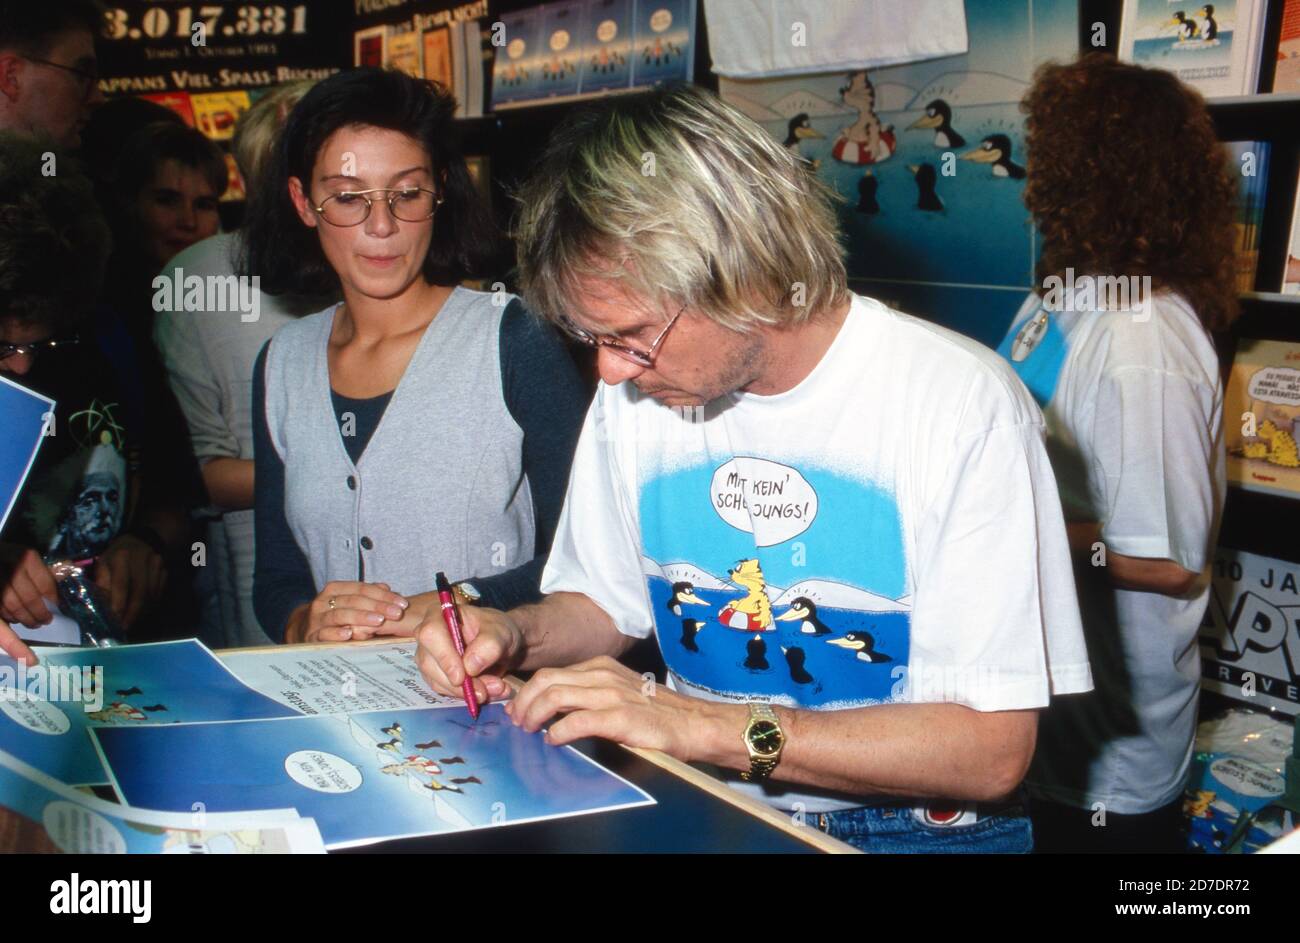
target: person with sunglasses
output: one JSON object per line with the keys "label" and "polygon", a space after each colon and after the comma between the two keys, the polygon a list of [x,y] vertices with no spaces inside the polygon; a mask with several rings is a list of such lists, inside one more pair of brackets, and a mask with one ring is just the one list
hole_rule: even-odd
{"label": "person with sunglasses", "polygon": [[[504,709],[515,724],[558,745],[594,735],[710,766],[729,782],[787,814],[870,851],[1027,852],[1033,844],[1019,786],[1033,754],[1037,716],[1052,695],[1090,687],[1063,519],[1043,441],[1042,415],[1008,366],[982,345],[849,291],[830,197],[805,164],[750,119],[702,89],[684,87],[616,100],[570,117],[556,132],[520,198],[518,246],[523,294],[529,305],[595,348],[601,380],[574,458],[567,499],[542,582],[544,600],[505,611],[469,608],[462,658],[433,619],[419,630],[418,665],[434,689],[450,695],[470,676],[480,699],[505,700],[510,671],[535,672]],[[653,634],[669,671],[667,687],[651,683],[616,659]]]}
{"label": "person with sunglasses", "polygon": [[268,636],[288,642],[361,640],[376,635],[412,635],[430,606],[438,612],[434,576],[443,570],[456,581],[459,597],[507,607],[538,598],[538,581],[558,515],[587,395],[560,336],[528,314],[512,294],[468,290],[460,282],[487,273],[502,246],[452,141],[454,101],[442,87],[395,72],[358,68],[321,81],[292,109],[253,203],[246,231],[246,272],[260,276],[262,291],[303,296],[341,294],[342,302],[282,327],[260,353],[254,371],[255,611]]}
{"label": "person with sunglasses", "polygon": [[94,38],[102,23],[103,11],[93,0],[47,0],[35,3],[24,0],[0,0],[0,128],[27,136],[38,136],[63,149],[76,148],[80,143],[80,134],[92,109],[104,100],[99,88]]}

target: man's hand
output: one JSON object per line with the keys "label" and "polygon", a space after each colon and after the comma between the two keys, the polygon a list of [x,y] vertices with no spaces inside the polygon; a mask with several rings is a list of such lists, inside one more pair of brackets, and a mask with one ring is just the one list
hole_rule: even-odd
{"label": "man's hand", "polygon": [[38,662],[35,655],[27,645],[6,625],[0,624],[0,651],[29,666],[33,666]]}
{"label": "man's hand", "polygon": [[114,539],[97,559],[94,568],[94,583],[107,593],[110,606],[125,629],[130,627],[138,617],[158,600],[166,583],[166,570],[162,557],[146,542],[129,534],[123,534]]}
{"label": "man's hand", "polygon": [[[58,607],[58,593],[56,584],[50,569],[35,550],[11,544],[0,544],[0,617],[6,622],[19,623],[28,628],[38,628],[52,621],[51,609]],[[7,645],[0,644],[5,651],[14,654]],[[46,599],[52,604],[47,608]]]}
{"label": "man's hand", "polygon": [[417,665],[430,687],[441,695],[461,697],[463,680],[467,675],[472,678],[477,699],[481,704],[507,697],[511,690],[503,676],[517,668],[522,661],[524,650],[523,632],[507,612],[476,606],[460,607],[466,656],[462,659],[456,649],[438,606],[431,606],[416,634],[418,642]]}
{"label": "man's hand", "polygon": [[505,708],[515,725],[533,733],[559,714],[566,715],[552,724],[546,734],[548,742],[559,746],[586,737],[600,737],[628,746],[658,750],[687,762],[703,756],[705,745],[733,730],[735,743],[740,746],[747,709],[742,705],[719,704],[683,695],[640,675],[608,656],[600,656],[565,669],[545,668],[538,671]]}
{"label": "man's hand", "polygon": [[349,581],[328,582],[315,599],[299,607],[291,614],[285,633],[285,643],[337,642],[369,639],[389,621],[399,622],[404,616],[410,603],[404,597],[391,591],[389,584]]}

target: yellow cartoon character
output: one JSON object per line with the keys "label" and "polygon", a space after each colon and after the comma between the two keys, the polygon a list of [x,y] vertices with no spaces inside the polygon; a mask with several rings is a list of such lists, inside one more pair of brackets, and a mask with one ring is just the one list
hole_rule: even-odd
{"label": "yellow cartoon character", "polygon": [[739,561],[735,567],[728,571],[729,579],[747,591],[747,596],[734,600],[719,612],[718,621],[729,628],[752,632],[764,632],[773,630],[773,620],[770,600],[766,594],[764,577],[758,560],[752,558]]}
{"label": "yellow cartoon character", "polygon": [[1212,791],[1202,790],[1195,790],[1195,798],[1188,796],[1184,798],[1184,814],[1189,817],[1204,818],[1210,818],[1210,806],[1217,794]]}
{"label": "yellow cartoon character", "polygon": [[1245,458],[1262,459],[1273,465],[1291,468],[1300,467],[1300,456],[1294,436],[1278,426],[1271,420],[1265,420],[1258,428],[1257,441],[1245,444],[1241,451]]}

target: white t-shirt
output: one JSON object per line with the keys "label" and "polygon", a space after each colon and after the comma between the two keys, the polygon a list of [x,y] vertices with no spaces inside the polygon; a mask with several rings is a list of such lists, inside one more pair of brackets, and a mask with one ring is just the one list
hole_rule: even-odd
{"label": "white t-shirt", "polygon": [[[776,395],[732,394],[697,411],[669,409],[626,384],[599,387],[577,448],[567,498],[541,586],[544,592],[572,591],[587,595],[630,637],[655,633],[675,689],[700,697],[828,710],[895,702],[958,702],[980,711],[1042,708],[1052,693],[1085,691],[1091,686],[1060,506],[1044,446],[1042,415],[1003,361],[971,340],[856,295],[837,338],[816,368],[795,389]],[[866,796],[797,793],[773,782],[760,790],[776,807],[816,812],[864,805]]]}
{"label": "white t-shirt", "polygon": [[[1092,309],[1052,311],[1036,347],[1016,368],[1046,412],[1048,442],[1067,521],[1099,521],[1107,550],[1134,557],[1170,559],[1203,578],[1187,599],[1116,589],[1090,560],[1081,561],[1076,578],[1096,684],[1094,694],[1057,701],[1043,717],[1029,783],[1035,793],[1087,809],[1099,801],[1111,812],[1132,814],[1150,811],[1174,800],[1183,789],[1192,756],[1200,676],[1197,630],[1208,600],[1210,553],[1217,535],[1226,484],[1222,430],[1222,387],[1213,343],[1186,301],[1176,294],[1155,293],[1148,312],[1105,311],[1092,304],[1064,304]],[[1023,326],[1043,315],[1041,298],[1028,297],[998,351],[1008,357]],[[1086,290],[1080,278],[1073,297]]]}

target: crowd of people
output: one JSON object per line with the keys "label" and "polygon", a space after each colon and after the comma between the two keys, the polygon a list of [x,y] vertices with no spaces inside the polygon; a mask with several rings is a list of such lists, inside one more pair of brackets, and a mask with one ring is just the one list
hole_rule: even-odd
{"label": "crowd of people", "polygon": [[[362,68],[272,90],[240,118],[233,150],[250,199],[241,228],[222,233],[217,205],[228,177],[220,150],[169,112],[132,100],[102,102],[96,78],[95,3],[0,3],[0,374],[56,400],[54,428],[0,537],[0,620],[35,630],[59,608],[52,562],[84,564],[131,641],[198,634],[215,647],[410,637],[430,686],[456,697],[468,676],[480,701],[506,700],[511,721],[558,744],[592,736],[669,752],[867,851],[1176,851],[1200,687],[1196,640],[1224,495],[1221,386],[1212,335],[1232,324],[1231,176],[1201,98],[1169,76],[1096,54],[1041,69],[1027,99],[1027,208],[1043,237],[1039,280],[1072,273],[1142,279],[1141,313],[1053,303],[1041,288],[1029,295],[997,351],[849,290],[833,196],[804,162],[712,93],[676,87],[578,109],[556,128],[518,200],[511,239],[498,232],[454,144],[454,102],[444,88],[394,72]],[[798,529],[758,505],[791,478],[806,483],[817,501]],[[449,573],[466,622],[466,653],[454,650],[433,591],[436,571]],[[656,638],[669,684],[649,686],[624,658],[638,639]],[[231,287],[222,307],[171,304],[194,278]],[[0,649],[28,661],[32,651],[0,622]],[[593,394],[573,356],[585,350],[601,380]]]}

